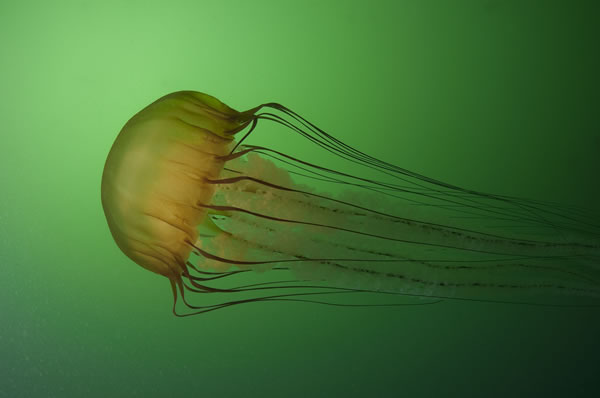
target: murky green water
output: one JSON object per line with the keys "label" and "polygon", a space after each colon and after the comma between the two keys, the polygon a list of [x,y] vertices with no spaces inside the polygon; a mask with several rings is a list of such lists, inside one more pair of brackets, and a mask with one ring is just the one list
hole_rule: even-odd
{"label": "murky green water", "polygon": [[[408,169],[469,188],[600,209],[598,101],[598,6],[592,3],[489,1],[307,2],[258,1],[87,2],[3,2],[0,6],[0,77],[2,86],[0,160],[0,397],[61,397],[258,396],[262,397],[465,396],[510,396],[595,395],[597,390],[599,311],[475,303],[446,302],[430,306],[385,309],[341,309],[315,305],[263,303],[239,306],[195,318],[177,319],[170,314],[171,296],[167,281],[136,266],[119,252],[107,229],[100,202],[100,177],[107,152],[123,123],[143,106],[168,92],[185,89],[209,92],[239,110],[267,101],[284,103],[350,144]],[[286,146],[283,130],[271,125],[260,130],[255,140]]]}

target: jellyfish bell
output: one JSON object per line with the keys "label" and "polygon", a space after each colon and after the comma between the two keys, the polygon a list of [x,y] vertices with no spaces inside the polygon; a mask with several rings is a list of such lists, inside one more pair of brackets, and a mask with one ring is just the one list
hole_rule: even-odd
{"label": "jellyfish bell", "polygon": [[[417,297],[557,305],[596,305],[600,303],[598,225],[583,211],[551,204],[470,191],[414,173],[365,154],[330,135],[286,107],[271,102],[240,113],[210,95],[188,90],[167,94],[140,111],[126,123],[113,144],[105,163],[101,188],[102,205],[111,234],[121,251],[135,263],[170,280],[174,298],[174,314],[179,292],[186,306],[201,313],[237,304],[261,301],[306,301],[343,306],[372,305],[325,301],[321,297],[367,294],[389,297]],[[315,148],[377,174],[380,178],[335,169],[264,146],[241,145],[261,120],[273,121],[315,144]],[[284,270],[292,273],[294,280],[271,280],[246,286],[219,288],[208,284],[249,271]],[[190,305],[185,297],[185,291],[247,296],[209,305]],[[332,187],[331,192],[320,192],[309,185],[315,181]],[[332,193],[339,187],[351,189],[338,194]],[[405,305],[397,302],[373,305]],[[410,304],[430,304],[438,300]]]}
{"label": "jellyfish bell", "polygon": [[233,134],[248,122],[248,117],[228,107],[213,97],[197,92],[178,92],[166,96],[151,104],[138,113],[127,122],[116,139],[107,158],[103,174],[101,191],[102,203],[110,230],[115,241],[124,254],[142,267],[172,279],[177,279],[183,272],[182,265],[189,257],[192,247],[187,242],[195,242],[198,234],[197,228],[206,218],[206,209],[198,208],[197,203],[209,202],[215,187],[205,182],[206,178],[218,178],[225,162],[219,159],[231,150]]}

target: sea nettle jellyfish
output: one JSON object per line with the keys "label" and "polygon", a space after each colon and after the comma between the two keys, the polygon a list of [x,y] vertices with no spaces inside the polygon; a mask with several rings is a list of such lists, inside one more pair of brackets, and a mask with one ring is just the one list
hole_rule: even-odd
{"label": "sea nettle jellyfish", "polygon": [[[185,91],[165,95],[136,114],[124,126],[110,150],[103,173],[101,192],[103,207],[112,236],[122,252],[141,267],[169,278],[173,295],[173,312],[177,315],[193,315],[248,302],[298,301],[340,306],[374,306],[431,304],[445,299],[561,306],[596,306],[600,304],[598,223],[586,211],[556,204],[473,191],[429,178],[376,158],[333,137],[288,108],[276,103],[267,103],[240,113],[213,97],[199,92]],[[310,153],[285,153],[266,142],[264,146],[242,144],[260,121],[274,122],[310,143]],[[178,294],[191,312],[177,313]],[[193,292],[198,302],[192,305],[186,292]],[[250,138],[261,139],[257,131]]]}

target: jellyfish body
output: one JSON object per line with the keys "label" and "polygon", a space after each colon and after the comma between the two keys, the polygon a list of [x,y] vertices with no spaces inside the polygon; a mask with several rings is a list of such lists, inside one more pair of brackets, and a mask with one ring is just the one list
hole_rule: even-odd
{"label": "jellyfish body", "polygon": [[[176,304],[178,289],[183,298],[186,290],[198,293],[251,294],[248,298],[238,298],[213,305],[188,307],[204,312],[246,302],[282,300],[315,301],[315,296],[353,293],[510,302],[515,303],[597,305],[599,296],[597,226],[578,210],[548,204],[469,191],[410,172],[367,155],[339,141],[290,110],[278,104],[265,104],[242,113],[205,94],[187,91],[166,95],[142,110],[124,125],[108,156],[102,179],[102,203],[111,233],[119,248],[137,264],[170,279]],[[317,146],[385,177],[378,180],[317,164],[262,146],[239,145],[234,136],[248,127],[249,133],[262,119],[276,122],[314,142]],[[222,288],[208,287],[208,283],[247,271],[287,270],[295,278],[291,281],[272,280],[250,286]],[[323,192],[309,186],[311,181],[346,189],[343,193]],[[258,112],[264,108],[272,108],[280,113]],[[509,223],[511,228],[500,227],[498,223]],[[514,232],[514,227],[524,227],[525,231]],[[198,255],[197,265],[190,257]]]}

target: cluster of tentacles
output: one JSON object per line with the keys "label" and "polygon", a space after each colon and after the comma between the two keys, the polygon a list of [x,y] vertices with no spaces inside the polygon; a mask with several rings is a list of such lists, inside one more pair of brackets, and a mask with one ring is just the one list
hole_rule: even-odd
{"label": "cluster of tentacles", "polygon": [[[252,302],[293,301],[352,307],[423,305],[435,304],[445,299],[556,306],[597,306],[600,289],[598,275],[600,261],[598,240],[600,225],[594,215],[584,210],[552,203],[477,192],[432,179],[370,156],[330,135],[288,108],[274,102],[255,108],[255,116],[244,126],[248,131],[229,154],[221,159],[225,162],[225,170],[235,175],[206,182],[220,185],[235,184],[241,181],[251,181],[274,190],[294,192],[344,206],[401,224],[414,226],[465,241],[472,240],[483,247],[460,246],[450,243],[383,236],[356,230],[294,219],[284,219],[233,206],[198,203],[199,207],[222,212],[241,212],[283,223],[294,223],[341,230],[352,233],[444,250],[481,253],[485,258],[433,258],[397,256],[391,260],[366,258],[309,258],[297,254],[287,259],[252,261],[226,258],[207,251],[190,241],[194,254],[205,259],[240,267],[239,269],[220,272],[201,269],[189,261],[181,265],[184,270],[181,280],[171,281],[174,296],[173,311],[177,316],[187,316]],[[561,274],[583,282],[582,286],[557,283],[533,285],[514,283],[496,284],[472,282],[472,287],[517,289],[522,288],[544,288],[593,297],[590,303],[566,304],[464,297],[458,295],[428,294],[331,286],[325,281],[288,279],[267,281],[224,288],[210,285],[250,272],[249,266],[268,265],[275,275],[289,272],[289,263],[320,263],[332,266],[373,261],[420,264],[427,267],[464,270],[506,267],[530,269]],[[451,225],[402,216],[312,192],[298,190],[248,175],[227,166],[227,162],[254,152],[277,162],[293,176],[367,192],[417,207],[434,208],[461,222]],[[384,179],[375,179],[354,175],[303,160],[268,147],[243,144],[261,120],[275,122],[298,134],[332,155],[381,174]],[[227,295],[228,300],[214,304],[191,305],[185,296],[186,290],[203,296],[210,294]],[[335,298],[367,295],[385,297],[385,302],[343,302]],[[572,268],[556,266],[555,261],[582,261],[586,266]],[[176,311],[178,294],[191,313],[180,314]],[[511,250],[495,251],[485,246],[501,241]],[[420,284],[435,283],[448,287],[448,282],[413,279],[412,283]],[[586,236],[584,240],[572,241],[569,236]],[[477,229],[484,220],[485,230]],[[270,108],[278,113],[262,111]],[[531,249],[537,250],[533,255],[527,252]],[[545,255],[544,249],[552,254]]]}

